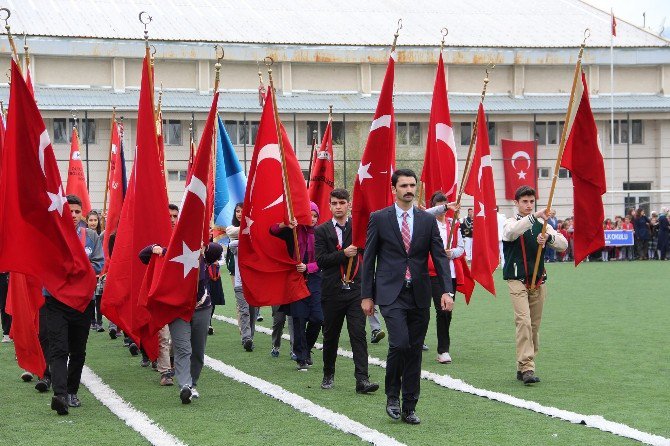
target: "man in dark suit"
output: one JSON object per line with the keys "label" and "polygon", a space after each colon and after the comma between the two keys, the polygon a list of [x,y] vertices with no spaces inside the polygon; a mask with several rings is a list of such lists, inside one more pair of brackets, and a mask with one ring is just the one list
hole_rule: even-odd
{"label": "man in dark suit", "polygon": [[[351,220],[347,217],[350,209],[349,193],[344,189],[334,189],[330,194],[330,208],[334,219],[325,222],[315,229],[315,251],[317,263],[322,270],[321,301],[324,319],[323,324],[323,349],[324,375],[321,387],[326,390],[332,388],[334,381],[335,365],[340,334],[346,316],[347,327],[352,348],[355,367],[356,393],[368,393],[376,391],[380,384],[370,382],[368,374],[368,362],[367,339],[365,331],[366,319],[361,309],[360,276],[358,272],[360,256],[358,248],[351,244],[352,240]],[[349,282],[345,281],[346,269],[351,258],[353,258]]]}
{"label": "man in dark suit", "polygon": [[[369,316],[373,313],[375,303],[379,306],[386,323],[389,339],[385,385],[388,415],[394,419],[401,419],[408,424],[419,424],[420,420],[415,411],[419,396],[422,353],[422,349],[430,317],[431,295],[431,283],[428,271],[428,255],[431,254],[436,270],[441,294],[441,306],[444,311],[451,311],[453,307],[452,281],[444,279],[450,275],[448,260],[435,218],[429,214],[412,206],[418,181],[416,174],[410,169],[399,169],[392,174],[392,189],[396,199],[394,205],[372,213],[368,224],[367,237],[361,273],[362,277],[361,304],[364,312]],[[402,390],[402,413],[399,397]]]}

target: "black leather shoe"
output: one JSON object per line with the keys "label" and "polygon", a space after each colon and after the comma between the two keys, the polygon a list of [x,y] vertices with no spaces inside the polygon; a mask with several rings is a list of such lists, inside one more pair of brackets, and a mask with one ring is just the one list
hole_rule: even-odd
{"label": "black leather shoe", "polygon": [[399,398],[395,397],[388,397],[387,399],[386,412],[392,419],[396,420],[400,419],[401,415],[400,404]]}
{"label": "black leather shoe", "polygon": [[53,396],[51,403],[51,409],[56,411],[60,415],[68,415],[69,409],[67,399],[65,396]]}
{"label": "black leather shoe", "polygon": [[540,382],[540,378],[535,375],[533,370],[529,370],[522,373],[522,380],[524,384],[524,385],[528,385]]}
{"label": "black leather shoe", "polygon": [[35,388],[38,392],[43,393],[47,392],[51,386],[51,380],[47,377],[46,377],[37,381]]}
{"label": "black leather shoe", "polygon": [[327,390],[332,388],[334,383],[334,375],[330,374],[332,375],[324,375],[321,385],[321,388]]}
{"label": "black leather shoe", "polygon": [[523,379],[523,376],[521,371],[517,371],[516,375],[516,379],[520,381],[524,380]]}
{"label": "black leather shoe", "polygon": [[139,352],[139,349],[137,345],[133,342],[131,342],[129,346],[129,351],[132,356],[138,356]]}
{"label": "black leather shoe", "polygon": [[408,412],[403,411],[401,417],[403,422],[407,423],[408,424],[416,425],[420,424],[420,420],[418,416],[416,414],[414,410],[410,410],[412,411],[406,411]]}
{"label": "black leather shoe", "polygon": [[79,407],[81,406],[81,402],[78,398],[76,394],[69,394],[68,397],[68,406],[71,407]]}
{"label": "black leather shoe", "polygon": [[356,385],[356,393],[363,394],[371,393],[377,391],[379,388],[379,384],[370,382],[369,379],[364,379],[359,381],[358,381]]}

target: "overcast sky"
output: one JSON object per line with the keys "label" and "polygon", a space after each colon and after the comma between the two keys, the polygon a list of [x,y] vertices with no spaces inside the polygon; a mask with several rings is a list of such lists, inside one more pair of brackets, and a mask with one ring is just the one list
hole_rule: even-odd
{"label": "overcast sky", "polygon": [[587,2],[601,9],[609,12],[612,7],[615,16],[635,25],[643,27],[643,13],[646,12],[646,27],[656,33],[660,32],[663,27],[665,28],[663,34],[666,38],[670,38],[670,0],[584,0]]}

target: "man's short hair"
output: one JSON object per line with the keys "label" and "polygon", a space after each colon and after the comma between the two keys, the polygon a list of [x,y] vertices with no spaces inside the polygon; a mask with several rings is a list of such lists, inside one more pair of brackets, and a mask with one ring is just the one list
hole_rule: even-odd
{"label": "man's short hair", "polygon": [[70,194],[66,196],[67,201],[69,205],[75,204],[76,205],[80,205],[78,206],[82,207],[82,202],[80,198],[76,195],[72,194]]}
{"label": "man's short hair", "polygon": [[431,206],[435,206],[437,202],[445,202],[449,200],[443,192],[438,190],[433,193],[430,199],[430,202]]}
{"label": "man's short hair", "polygon": [[412,177],[417,181],[418,181],[417,176],[413,170],[409,169],[397,169],[397,170],[393,172],[391,179],[392,186],[395,187],[400,176],[411,177]]}
{"label": "man's short hair", "polygon": [[518,188],[515,193],[515,198],[513,200],[518,201],[521,197],[528,196],[536,197],[536,192],[532,187],[524,185]]}
{"label": "man's short hair", "polygon": [[179,207],[177,205],[173,204],[169,204],[168,207],[169,210],[179,211]]}
{"label": "man's short hair", "polygon": [[330,193],[330,198],[334,198],[349,201],[350,199],[350,194],[346,189],[342,188],[335,188],[337,189],[333,189]]}

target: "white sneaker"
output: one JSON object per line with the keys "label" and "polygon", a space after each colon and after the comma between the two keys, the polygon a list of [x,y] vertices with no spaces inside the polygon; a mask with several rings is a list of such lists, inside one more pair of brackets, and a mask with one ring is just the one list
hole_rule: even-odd
{"label": "white sneaker", "polygon": [[0,342],[3,343],[11,343],[12,341],[12,339],[8,336],[10,335],[3,335],[2,340]]}
{"label": "white sneaker", "polygon": [[444,364],[448,364],[452,362],[452,359],[449,353],[448,352],[444,352],[446,353],[438,354],[437,359],[438,362]]}
{"label": "white sneaker", "polygon": [[196,399],[200,397],[199,393],[196,388],[197,387],[192,387],[191,390],[191,397],[194,399]]}

